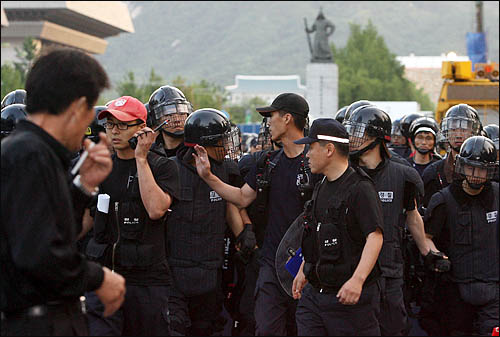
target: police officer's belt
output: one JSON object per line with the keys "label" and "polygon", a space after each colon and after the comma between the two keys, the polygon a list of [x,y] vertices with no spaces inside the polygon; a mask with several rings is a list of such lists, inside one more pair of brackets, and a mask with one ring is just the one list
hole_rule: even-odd
{"label": "police officer's belt", "polygon": [[52,301],[45,304],[36,305],[31,307],[11,312],[1,312],[1,319],[21,318],[24,317],[32,318],[45,316],[49,313],[64,313],[71,314],[82,313],[82,305],[80,300],[74,300],[70,301]]}

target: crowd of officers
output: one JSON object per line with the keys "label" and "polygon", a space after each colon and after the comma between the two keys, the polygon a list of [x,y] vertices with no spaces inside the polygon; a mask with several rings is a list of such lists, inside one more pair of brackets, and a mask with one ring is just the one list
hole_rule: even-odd
{"label": "crowd of officers", "polygon": [[[441,123],[416,113],[391,122],[389,114],[363,99],[344,107],[330,118],[318,118],[309,126],[309,105],[302,96],[283,92],[268,106],[256,109],[263,117],[258,139],[259,151],[240,153],[241,133],[224,112],[206,107],[195,111],[179,88],[166,85],[155,90],[146,104],[131,96],[117,98],[102,106],[94,106],[102,90],[110,85],[105,72],[93,58],[77,51],[57,50],[38,58],[27,76],[26,89],[10,92],[2,101],[1,189],[2,209],[0,268],[1,335],[223,335],[225,322],[224,308],[234,322],[230,335],[408,335],[416,321],[428,335],[488,335],[499,323],[498,125],[483,126],[475,109],[463,103],[449,108]],[[276,272],[277,249],[291,222],[300,219],[303,261],[290,289],[284,289]]]}

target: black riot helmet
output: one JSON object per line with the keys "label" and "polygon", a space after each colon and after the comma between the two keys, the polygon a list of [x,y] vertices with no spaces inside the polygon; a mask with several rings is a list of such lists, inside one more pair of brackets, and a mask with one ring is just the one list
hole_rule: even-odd
{"label": "black riot helmet", "polygon": [[407,139],[403,135],[401,127],[401,122],[400,124],[401,119],[398,119],[392,122],[391,133],[391,147],[393,148],[400,149],[404,149],[408,148]]}
{"label": "black riot helmet", "polygon": [[481,123],[479,119],[477,111],[472,107],[466,104],[460,104],[450,107],[444,117],[441,124],[441,130],[445,139],[453,150],[460,152],[460,147],[468,137],[479,135],[481,128]]}
{"label": "black riot helmet", "polygon": [[147,112],[147,116],[146,125],[151,128],[155,128],[154,127],[152,124],[152,116],[149,106],[149,102],[146,102],[144,105],[146,109]]}
{"label": "black riot helmet", "polygon": [[209,108],[204,108],[195,111],[187,117],[184,127],[184,144],[190,148],[197,144],[207,147],[215,147],[217,158],[212,158],[218,160],[238,160],[237,156],[241,153],[238,128],[236,126],[232,127],[229,121],[225,115],[217,109]]}
{"label": "black riot helmet", "polygon": [[6,94],[2,100],[1,103],[1,109],[3,109],[7,106],[13,104],[26,104],[26,98],[27,92],[23,89],[17,89]]}
{"label": "black riot helmet", "polygon": [[[410,126],[409,131],[410,138],[417,151],[422,154],[426,154],[431,151],[433,151],[436,145],[437,135],[439,131],[439,126],[433,118],[429,117],[419,117],[412,122]],[[420,148],[415,145],[415,136],[420,132],[427,132],[431,133],[434,137],[434,147],[431,149],[426,149]]]}
{"label": "black riot helmet", "polygon": [[[383,149],[388,157],[390,156],[386,143],[391,141],[391,131],[392,125],[390,117],[387,113],[375,106],[371,105],[363,105],[353,111],[348,120],[344,120],[344,124],[349,135],[350,156],[353,159],[359,158],[363,153],[373,148],[378,144],[382,144]],[[367,141],[369,137],[375,137],[375,140],[368,146],[360,150],[359,147]]]}
{"label": "black riot helmet", "polygon": [[366,100],[360,100],[352,103],[348,106],[344,115],[344,122],[349,119],[351,115],[354,111],[355,110],[361,106],[363,106],[372,105],[370,101]]}
{"label": "black riot helmet", "polygon": [[99,140],[99,133],[102,132],[106,132],[106,130],[104,126],[105,120],[105,119],[98,120],[98,116],[100,112],[105,110],[108,108],[105,106],[94,106],[95,118],[87,128],[87,130],[85,133],[85,138],[88,138],[96,144]]}
{"label": "black riot helmet", "polygon": [[26,106],[23,104],[11,104],[1,109],[1,137],[2,139],[10,134],[15,128],[15,124],[20,120],[27,118]]}
{"label": "black riot helmet", "polygon": [[497,149],[497,151],[500,150],[499,145],[499,126],[495,124],[490,124],[483,127],[483,131],[486,133],[486,137],[492,140],[495,145]]}
{"label": "black riot helmet", "polygon": [[496,148],[492,140],[486,137],[480,136],[474,136],[467,139],[462,145],[459,153],[455,158],[455,171],[462,179],[466,179],[470,187],[474,189],[480,189],[489,179],[498,178],[498,163],[497,159]]}
{"label": "black riot helmet", "polygon": [[401,126],[401,119],[398,119],[392,122],[391,133],[391,137],[392,135],[399,136],[403,136]]}
{"label": "black riot helmet", "polygon": [[411,139],[410,132],[410,126],[413,121],[418,118],[423,117],[423,115],[418,113],[412,113],[402,117],[400,121],[400,126],[402,134],[405,138],[410,139]]}
{"label": "black riot helmet", "polygon": [[345,106],[343,107],[337,111],[334,118],[341,123],[343,123],[348,106]]}
{"label": "black riot helmet", "polygon": [[269,124],[270,117],[264,117],[261,123],[257,140],[260,145],[262,150],[271,149],[272,149],[272,138],[270,133]]}
{"label": "black riot helmet", "polygon": [[183,129],[186,118],[192,113],[192,106],[190,102],[188,102],[182,91],[175,87],[166,85],[159,88],[152,93],[148,102],[151,116],[151,123],[154,128],[166,120],[169,120],[168,124],[162,128],[162,132],[164,132],[168,135],[175,138],[181,138],[184,133]]}

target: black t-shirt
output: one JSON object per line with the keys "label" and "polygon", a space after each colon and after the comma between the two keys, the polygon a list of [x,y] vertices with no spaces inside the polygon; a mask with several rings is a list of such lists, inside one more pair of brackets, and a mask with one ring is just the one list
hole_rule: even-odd
{"label": "black t-shirt", "polygon": [[[351,252],[353,256],[361,256],[368,235],[373,232],[378,228],[383,232],[383,215],[382,206],[374,185],[371,181],[363,180],[350,188],[346,206],[348,210],[346,218],[348,235],[352,241]],[[314,207],[314,215],[316,220],[323,223],[331,222],[326,211],[331,205],[334,197],[345,182],[348,177],[349,168],[342,176],[333,181],[329,181],[325,180],[320,186]],[[378,273],[374,268],[367,279],[365,285],[369,285]],[[312,284],[318,284],[315,273],[311,273],[310,280]]]}
{"label": "black t-shirt", "polygon": [[414,161],[415,157],[407,158],[407,160],[412,167],[416,169],[421,177],[423,178],[424,171],[426,168],[427,167],[434,162],[441,160],[433,156],[430,161],[426,164],[419,164]]}
{"label": "black t-shirt", "polygon": [[[364,243],[368,235],[376,230],[377,227],[383,230],[383,218],[381,205],[378,194],[375,189],[374,185],[369,181],[360,181],[354,188],[350,190],[350,195],[347,201],[348,209],[347,218],[349,235],[354,242],[360,243]],[[329,222],[325,211],[331,206],[331,200],[345,180],[347,176],[347,171],[340,177],[333,181],[325,181],[320,187],[314,209],[314,214],[317,220],[324,223]]]}
{"label": "black t-shirt", "polygon": [[[261,258],[273,267],[277,248],[283,236],[291,224],[303,210],[304,202],[301,197],[298,188],[298,184],[303,173],[300,168],[305,156],[302,154],[294,158],[288,158],[284,152],[271,174],[271,183],[268,201],[268,220],[265,233],[263,246],[261,250]],[[256,190],[256,180],[257,168],[255,163],[246,176],[245,181],[252,189]],[[314,184],[322,178],[322,176],[313,174],[313,182]]]}
{"label": "black t-shirt", "polygon": [[[137,172],[136,159],[122,160],[115,155],[113,158],[113,170],[106,180],[101,184],[100,193],[107,193],[110,197],[109,220],[114,228],[116,228],[116,220],[113,206],[115,201],[122,201],[126,194],[128,188],[130,188]],[[170,284],[170,277],[166,261],[156,265],[145,272],[143,268],[139,268],[136,270],[130,268],[122,269],[118,266],[114,269],[126,279],[127,284],[142,285],[166,285]],[[155,181],[162,190],[170,195],[173,203],[178,199],[179,187],[178,170],[174,161],[163,157],[157,156],[157,163],[160,164],[154,166],[150,165]],[[162,238],[166,237],[163,234]]]}

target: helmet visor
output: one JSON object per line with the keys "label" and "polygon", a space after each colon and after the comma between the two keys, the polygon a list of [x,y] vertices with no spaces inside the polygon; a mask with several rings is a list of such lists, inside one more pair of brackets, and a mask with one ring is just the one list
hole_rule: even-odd
{"label": "helmet visor", "polygon": [[258,136],[258,144],[260,144],[262,150],[268,149],[272,147],[271,134],[270,136],[269,127],[269,118],[265,117],[267,118],[264,118],[261,124]]}
{"label": "helmet visor", "polygon": [[344,125],[349,135],[349,143],[350,151],[355,151],[359,149],[361,145],[362,145],[369,140],[369,136],[365,133],[367,124],[361,123],[350,122],[349,120],[344,123]]}
{"label": "helmet visor", "polygon": [[239,136],[239,131],[237,126],[232,126],[231,131],[225,134],[222,139],[222,145],[224,152],[224,159],[228,161],[232,160],[236,161],[240,159],[242,153],[241,148],[241,144]]}
{"label": "helmet visor", "polygon": [[157,120],[157,125],[159,125],[165,121],[166,119],[168,122],[162,129],[166,130],[175,131],[177,130],[182,131],[184,128],[185,122],[189,114],[185,113],[174,113],[172,114],[164,115]]}
{"label": "helmet visor", "polygon": [[402,131],[400,125],[393,125],[391,129],[391,136],[403,136]]}
{"label": "helmet visor", "polygon": [[160,120],[161,117],[166,116],[172,114],[190,114],[192,111],[191,105],[189,103],[185,102],[176,102],[172,103],[158,106],[153,109],[152,113],[153,113],[156,120]]}
{"label": "helmet visor", "polygon": [[455,172],[462,175],[466,177],[469,182],[478,184],[483,183],[487,180],[491,180],[498,177],[499,172],[498,170],[499,164],[497,160],[495,163],[487,163],[470,160],[457,155],[455,165]]}

